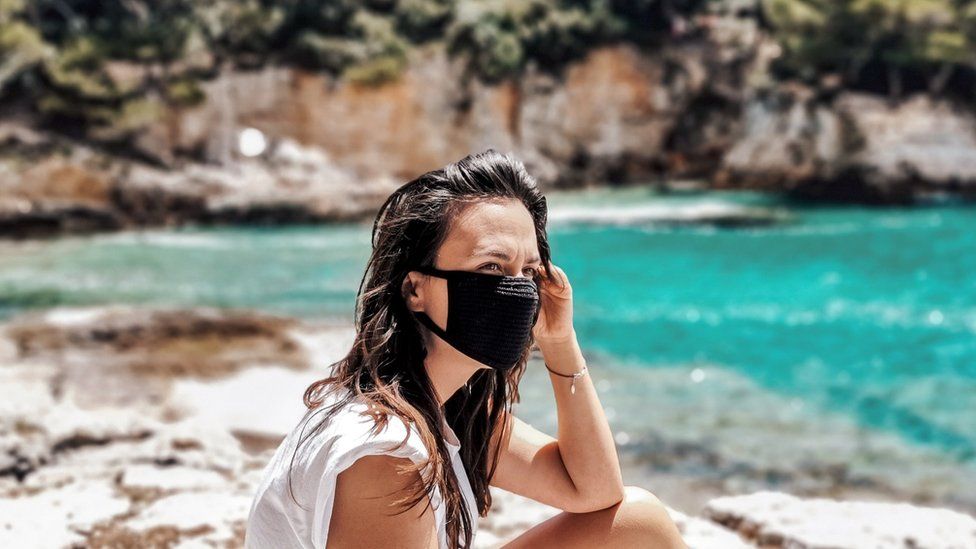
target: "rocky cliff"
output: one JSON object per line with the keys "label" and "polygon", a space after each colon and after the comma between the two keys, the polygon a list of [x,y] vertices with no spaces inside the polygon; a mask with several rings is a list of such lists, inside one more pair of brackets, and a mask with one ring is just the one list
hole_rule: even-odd
{"label": "rocky cliff", "polygon": [[[731,11],[700,18],[693,32],[651,49],[624,42],[598,47],[554,73],[530,62],[521,76],[490,83],[466,76],[463,63],[437,42],[410,50],[407,66],[397,79],[377,84],[362,83],[292,66],[271,64],[254,70],[226,67],[201,84],[202,101],[168,109],[124,144],[74,139],[71,131],[41,125],[28,113],[8,104],[0,132],[0,236],[24,236],[183,223],[304,222],[368,217],[393,187],[419,174],[488,147],[516,152],[546,188],[628,183],[669,178],[699,178],[719,187],[757,188],[788,192],[803,198],[876,203],[911,202],[924,195],[976,195],[976,118],[969,109],[923,94],[892,101],[872,94],[770,80],[769,65],[782,53],[753,16],[738,16]],[[259,147],[242,155],[243,131],[258,136]]]}
{"label": "rocky cliff", "polygon": [[908,203],[920,198],[952,194],[971,197],[976,196],[976,117],[970,110],[924,96],[918,96],[894,104],[882,98],[865,94],[843,92],[829,98],[818,97],[810,89],[784,86],[769,93],[765,93],[744,104],[743,128],[735,144],[726,153],[715,178],[718,185],[786,190],[806,198],[877,203],[897,202]]}

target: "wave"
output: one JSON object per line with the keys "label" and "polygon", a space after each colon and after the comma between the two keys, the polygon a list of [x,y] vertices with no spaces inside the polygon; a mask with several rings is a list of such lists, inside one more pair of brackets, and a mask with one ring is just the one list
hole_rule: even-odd
{"label": "wave", "polygon": [[359,230],[352,232],[337,233],[338,229],[330,227],[314,229],[312,233],[304,230],[300,233],[278,230],[274,232],[240,232],[236,229],[226,232],[209,232],[203,233],[152,231],[132,231],[98,236],[95,241],[100,244],[151,246],[163,248],[197,249],[206,250],[234,250],[272,246],[276,249],[327,250],[356,249],[357,244],[369,245],[369,236],[365,231]]}
{"label": "wave", "polygon": [[587,223],[611,225],[638,225],[648,223],[675,224],[768,224],[781,222],[787,220],[787,215],[782,210],[712,201],[703,201],[684,204],[656,204],[595,206],[583,205],[554,207],[549,215],[549,220],[558,223]]}
{"label": "wave", "polygon": [[640,322],[664,319],[673,322],[717,325],[727,321],[749,321],[780,325],[808,325],[841,321],[854,321],[867,322],[883,328],[921,328],[976,332],[976,309],[960,309],[920,308],[896,305],[880,302],[859,302],[841,299],[835,299],[828,302],[821,308],[796,308],[773,303],[740,304],[717,308],[694,305],[669,304],[640,306],[629,308],[600,309],[586,310],[585,320]]}
{"label": "wave", "polygon": [[240,244],[224,236],[193,233],[181,233],[146,231],[132,231],[99,236],[95,239],[98,244],[147,245],[159,247],[203,249],[230,249],[240,247]]}

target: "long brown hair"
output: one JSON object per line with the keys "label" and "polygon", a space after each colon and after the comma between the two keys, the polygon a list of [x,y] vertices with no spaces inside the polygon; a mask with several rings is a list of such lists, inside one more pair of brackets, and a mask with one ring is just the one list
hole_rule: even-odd
{"label": "long brown hair", "polygon": [[[331,390],[342,395],[314,430],[300,440],[297,446],[315,434],[337,410],[358,396],[377,410],[375,432],[384,429],[391,413],[417,428],[430,457],[426,462],[408,465],[405,471],[420,471],[430,464],[432,473],[429,478],[422,478],[409,496],[396,500],[404,512],[429,496],[437,485],[446,505],[447,534],[451,547],[471,545],[473,528],[441,429],[441,409],[423,363],[426,353],[425,338],[432,337],[408,310],[400,288],[407,273],[422,265],[433,265],[436,254],[458,215],[465,205],[483,200],[505,198],[521,200],[533,218],[542,265],[551,273],[551,257],[546,230],[548,209],[535,180],[516,157],[488,149],[412,179],[392,193],[378,211],[372,230],[372,252],[357,293],[355,342],[346,356],[332,365],[333,375],[310,384],[303,397],[309,411],[320,407]],[[488,483],[494,474],[503,436],[489,449],[495,431],[505,429],[502,413],[519,401],[518,388],[534,340],[528,344],[516,366],[507,372],[488,368],[478,370],[444,405],[444,417],[459,438],[461,457],[478,506],[478,516],[485,516],[492,504]]]}

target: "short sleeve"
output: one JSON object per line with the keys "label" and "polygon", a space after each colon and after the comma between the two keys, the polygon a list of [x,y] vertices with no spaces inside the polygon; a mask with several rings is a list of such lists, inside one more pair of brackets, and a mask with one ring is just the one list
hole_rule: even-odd
{"label": "short sleeve", "polygon": [[323,461],[324,467],[316,492],[314,512],[312,523],[313,531],[311,537],[315,548],[325,549],[333,509],[337,479],[338,475],[361,457],[369,455],[387,455],[410,459],[416,463],[424,462],[429,455],[415,428],[409,428],[409,437],[403,447],[397,448],[408,434],[407,424],[400,417],[390,416],[384,428],[375,434],[369,432],[375,423],[370,416],[352,413],[343,416],[330,430],[332,438],[330,447]]}

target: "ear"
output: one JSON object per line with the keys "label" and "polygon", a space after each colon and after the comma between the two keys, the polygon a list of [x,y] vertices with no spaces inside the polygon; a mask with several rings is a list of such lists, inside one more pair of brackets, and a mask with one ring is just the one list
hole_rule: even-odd
{"label": "ear", "polygon": [[401,294],[408,310],[418,312],[424,310],[424,298],[427,287],[426,280],[427,277],[422,273],[415,271],[409,271],[404,278],[401,285]]}

